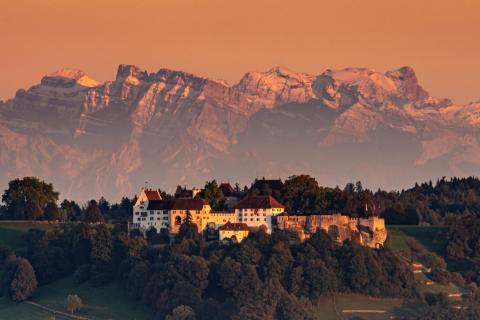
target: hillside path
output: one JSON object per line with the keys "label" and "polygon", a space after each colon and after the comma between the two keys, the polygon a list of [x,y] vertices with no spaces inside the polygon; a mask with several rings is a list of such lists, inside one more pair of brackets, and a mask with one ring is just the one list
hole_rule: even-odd
{"label": "hillside path", "polygon": [[40,304],[33,301],[23,301],[26,303],[36,307],[52,313],[56,316],[60,316],[64,317],[68,319],[81,320],[89,320],[89,318],[66,313],[61,311],[56,310]]}

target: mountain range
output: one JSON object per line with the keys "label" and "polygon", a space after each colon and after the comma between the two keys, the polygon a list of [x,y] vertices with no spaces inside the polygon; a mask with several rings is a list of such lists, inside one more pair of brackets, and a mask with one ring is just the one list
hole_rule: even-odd
{"label": "mountain range", "polygon": [[449,100],[432,97],[419,83],[413,68],[405,67],[384,73],[366,68],[350,68],[339,70],[328,70],[318,75],[294,72],[282,67],[276,67],[264,72],[247,72],[237,84],[231,85],[224,81],[205,78],[184,72],[165,69],[150,73],[132,65],[120,65],[114,80],[100,83],[79,70],[65,69],[44,76],[39,83],[26,90],[19,89],[14,98],[0,102],[0,183],[5,186],[10,179],[31,175],[53,182],[63,197],[81,200],[103,196],[113,200],[132,195],[148,180],[150,186],[172,191],[177,184],[201,186],[206,180],[213,179],[247,184],[256,177],[285,178],[291,175],[305,173],[315,176],[322,185],[342,186],[347,182],[361,180],[367,187],[393,189],[410,186],[415,182],[447,176],[478,175],[480,167],[480,102],[458,105]]}

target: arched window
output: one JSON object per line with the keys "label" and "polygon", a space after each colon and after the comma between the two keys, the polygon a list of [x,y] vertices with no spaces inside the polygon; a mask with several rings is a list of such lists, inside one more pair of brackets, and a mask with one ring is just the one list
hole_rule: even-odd
{"label": "arched window", "polygon": [[181,217],[180,216],[176,216],[175,219],[175,224],[180,225],[181,223]]}

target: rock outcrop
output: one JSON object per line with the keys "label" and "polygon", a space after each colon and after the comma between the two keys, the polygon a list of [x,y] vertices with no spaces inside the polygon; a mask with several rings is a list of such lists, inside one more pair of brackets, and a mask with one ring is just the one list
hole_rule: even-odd
{"label": "rock outcrop", "polygon": [[478,173],[480,162],[480,103],[463,106],[454,105],[450,100],[433,98],[420,86],[413,70],[407,67],[384,73],[364,68],[350,68],[342,70],[328,70],[318,76],[295,72],[279,67],[263,72],[249,72],[235,85],[164,68],[153,74],[131,65],[119,65],[115,80],[99,83],[80,70],[62,70],[45,76],[38,84],[26,90],[19,90],[14,98],[0,104],[0,179],[4,185],[12,178],[27,175],[35,175],[54,183],[64,196],[81,200],[102,195],[115,200],[124,195],[130,195],[146,180],[170,190],[178,183],[201,185],[206,179],[216,178],[246,183],[256,176],[283,176],[304,172],[317,176],[325,184],[342,184],[348,181],[360,179],[375,187],[403,187],[419,180],[448,175],[465,175]]}

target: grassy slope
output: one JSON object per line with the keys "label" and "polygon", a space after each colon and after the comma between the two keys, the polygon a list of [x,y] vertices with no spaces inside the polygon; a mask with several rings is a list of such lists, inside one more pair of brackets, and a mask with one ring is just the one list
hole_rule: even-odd
{"label": "grassy slope", "polygon": [[0,241],[10,246],[15,249],[23,246],[22,234],[30,229],[53,230],[59,224],[55,223],[39,223],[27,221],[0,221]]}
{"label": "grassy slope", "polygon": [[[382,299],[354,294],[335,295],[335,305],[332,297],[324,297],[317,305],[319,312],[324,320],[344,320],[359,317],[366,320],[372,320],[391,319],[391,317],[399,317],[409,315],[414,315],[416,312],[416,305],[406,304],[400,299]],[[414,238],[427,249],[438,254],[443,251],[445,244],[445,238],[446,228],[442,227],[406,226],[388,226],[389,234],[388,245],[396,251],[410,252],[406,241],[410,237]],[[434,284],[432,285],[426,285],[428,279],[425,274],[416,274],[415,277],[419,282],[423,291],[428,291],[436,293],[457,293],[462,290],[453,284],[445,285]],[[387,313],[383,314],[353,313],[341,313],[346,309],[376,309],[387,310]]]}
{"label": "grassy slope", "polygon": [[[140,319],[145,320],[152,319],[153,315],[152,311],[141,303],[132,302],[128,299],[126,290],[118,283],[113,283],[106,286],[98,287],[93,287],[87,283],[79,285],[75,284],[72,277],[69,277],[39,288],[32,300],[46,306],[57,310],[64,311],[63,301],[68,294],[78,294],[86,306],[82,311],[81,314],[93,319],[112,319],[127,320]],[[47,230],[53,230],[58,224],[53,223],[51,224],[17,221],[0,221],[0,241],[16,249],[23,247],[22,234],[32,228]],[[1,297],[0,302],[0,319],[28,319],[37,320],[48,319],[51,315],[47,312],[24,303],[15,303]]]}
{"label": "grassy slope", "polygon": [[[127,296],[126,290],[118,283],[114,283],[100,287],[94,287],[87,283],[79,285],[75,284],[72,277],[68,277],[51,284],[40,287],[31,300],[40,304],[56,310],[66,312],[63,302],[68,294],[77,294],[82,300],[85,306],[77,315],[85,316],[91,319],[105,320],[109,319],[122,320],[146,320],[153,319],[153,311],[140,302],[132,302]],[[17,319],[21,320],[26,319],[37,320],[49,319],[51,314],[25,303],[19,303],[13,302],[5,298],[0,298],[0,319]]]}
{"label": "grassy slope", "polygon": [[428,250],[436,253],[440,255],[443,253],[446,245],[446,236],[447,228],[440,226],[402,226],[397,225],[393,226],[387,226],[391,237],[391,244],[394,249],[406,249],[408,248],[405,242],[407,237],[413,237]]}
{"label": "grassy slope", "polygon": [[5,298],[0,298],[0,319],[5,319],[28,320],[48,320],[51,315],[47,312],[30,305],[23,303],[17,303]]}
{"label": "grassy slope", "polygon": [[[319,314],[322,316],[322,320],[329,320],[350,319],[356,316],[366,320],[380,320],[389,319],[393,316],[405,313],[402,308],[403,299],[384,299],[376,298],[355,294],[340,294],[333,297],[325,297],[321,299],[317,305]],[[385,310],[388,312],[382,314],[364,313],[343,313],[342,310]]]}
{"label": "grassy slope", "polygon": [[87,283],[78,285],[74,283],[72,276],[55,282],[46,286],[40,287],[32,300],[36,302],[56,310],[65,311],[63,302],[68,294],[77,294],[82,300],[85,306],[79,314],[94,319],[110,319],[129,320],[140,319],[145,320],[152,319],[153,315],[152,311],[140,302],[133,302],[127,297],[127,292],[120,283],[112,283],[105,286],[97,287],[93,287]]}
{"label": "grassy slope", "polygon": [[[428,250],[433,252],[441,256],[445,249],[447,227],[429,226],[388,226],[389,232],[389,244],[394,250],[399,251],[409,252],[409,248],[407,244],[407,238],[415,238],[420,244]],[[429,279],[424,273],[415,274],[415,276],[421,285],[421,289],[425,292],[442,293],[459,293],[463,290],[453,284],[443,285],[436,283],[429,285],[426,284]]]}

